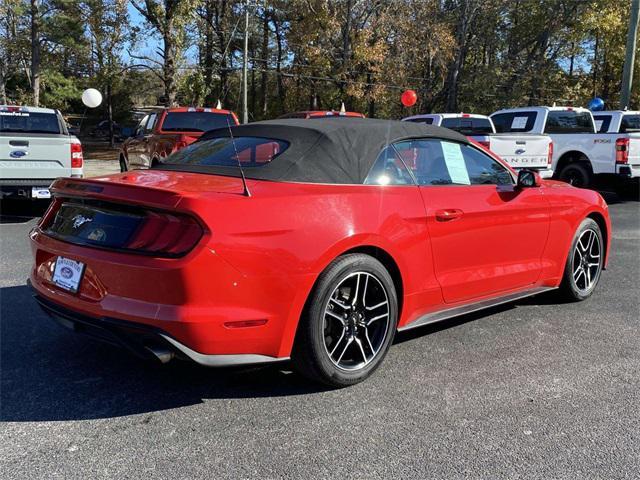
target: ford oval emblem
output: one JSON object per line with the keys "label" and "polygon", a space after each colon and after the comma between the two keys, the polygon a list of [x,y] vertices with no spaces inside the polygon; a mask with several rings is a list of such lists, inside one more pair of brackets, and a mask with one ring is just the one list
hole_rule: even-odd
{"label": "ford oval emblem", "polygon": [[514,152],[519,155],[525,153],[526,150],[524,149],[518,149]]}
{"label": "ford oval emblem", "polygon": [[26,151],[18,150],[14,150],[16,151],[11,151],[9,155],[10,155],[11,158],[21,158],[27,155],[27,153]]}
{"label": "ford oval emblem", "polygon": [[66,267],[62,267],[61,271],[61,275],[66,279],[70,279],[73,275],[73,270],[72,272],[71,268],[64,266]]}

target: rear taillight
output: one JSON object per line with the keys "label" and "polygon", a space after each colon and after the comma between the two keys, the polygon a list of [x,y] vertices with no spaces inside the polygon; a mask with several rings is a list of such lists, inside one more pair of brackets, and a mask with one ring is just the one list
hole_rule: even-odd
{"label": "rear taillight", "polygon": [[550,165],[552,164],[553,156],[553,142],[550,142],[548,146],[548,160],[547,158],[548,165]]}
{"label": "rear taillight", "polygon": [[82,145],[79,143],[71,143],[70,149],[71,155],[71,168],[83,168],[83,158]]}
{"label": "rear taillight", "polygon": [[186,215],[149,211],[136,231],[123,247],[127,249],[159,254],[180,255],[190,251],[198,242],[203,234],[203,229],[197,221]]}
{"label": "rear taillight", "polygon": [[629,151],[629,144],[630,138],[620,138],[616,140],[615,151],[616,155],[615,160],[617,164],[624,164],[628,163]]}

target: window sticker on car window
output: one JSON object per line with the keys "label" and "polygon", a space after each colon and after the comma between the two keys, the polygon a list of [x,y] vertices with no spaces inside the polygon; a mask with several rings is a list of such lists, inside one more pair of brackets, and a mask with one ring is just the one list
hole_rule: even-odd
{"label": "window sticker on car window", "polygon": [[602,128],[603,120],[595,120],[595,126],[596,132],[600,132],[601,126]]}
{"label": "window sticker on car window", "polygon": [[445,163],[451,179],[452,183],[457,184],[469,185],[471,184],[464,159],[460,144],[448,142],[442,142],[442,146]]}
{"label": "window sticker on car window", "polygon": [[515,117],[514,117],[512,122],[511,129],[522,129],[526,128],[528,117],[517,116]]}

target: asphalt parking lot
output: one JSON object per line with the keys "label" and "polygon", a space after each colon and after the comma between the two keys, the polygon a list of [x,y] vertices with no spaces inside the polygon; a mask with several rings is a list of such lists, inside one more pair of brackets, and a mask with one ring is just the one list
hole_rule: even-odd
{"label": "asphalt parking lot", "polygon": [[591,300],[578,304],[557,304],[551,296],[540,296],[399,335],[381,369],[368,381],[347,389],[329,390],[309,383],[284,368],[212,370],[177,362],[162,366],[145,364],[116,349],[69,333],[49,320],[34,303],[25,282],[31,262],[27,236],[42,208],[4,205],[0,223],[0,337],[1,347],[0,436],[0,478],[421,478],[638,478],[640,467],[640,205],[635,195],[625,199],[611,193],[607,194],[614,228],[611,262]]}

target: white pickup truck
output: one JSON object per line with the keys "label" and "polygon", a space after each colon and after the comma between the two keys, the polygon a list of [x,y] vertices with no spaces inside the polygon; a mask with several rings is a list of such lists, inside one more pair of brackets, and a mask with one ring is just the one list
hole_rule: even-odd
{"label": "white pickup truck", "polygon": [[536,170],[544,178],[549,178],[554,174],[550,166],[553,150],[553,145],[549,136],[541,134],[536,135],[527,133],[516,134],[512,133],[497,133],[493,123],[489,117],[484,115],[464,113],[435,113],[410,116],[402,120],[412,122],[444,127],[454,130],[489,149],[504,160],[512,167],[516,169],[525,168]]}
{"label": "white pickup truck", "polygon": [[81,177],[83,173],[83,158],[81,142],[75,137],[69,134],[64,120],[59,111],[46,108],[0,105],[0,198],[8,197],[31,198],[50,198],[48,187],[57,177]]}
{"label": "white pickup truck", "polygon": [[553,139],[553,160],[552,164],[556,178],[580,187],[587,187],[592,183],[594,175],[609,174],[625,177],[640,177],[640,132],[610,133],[596,133],[596,126],[592,113],[587,109],[575,107],[529,107],[500,110],[490,116],[498,132],[529,133],[546,133]]}

